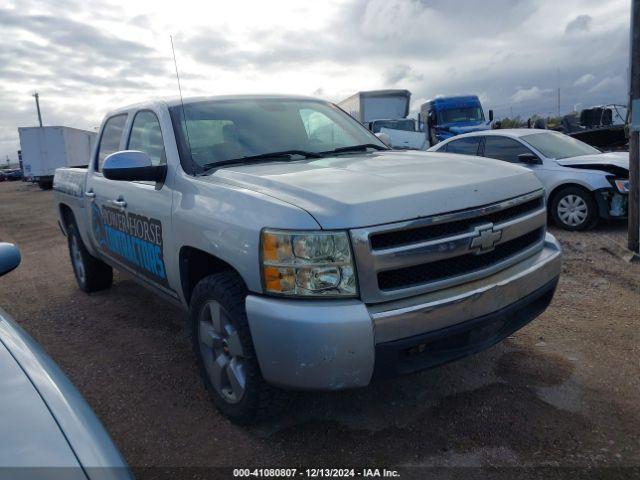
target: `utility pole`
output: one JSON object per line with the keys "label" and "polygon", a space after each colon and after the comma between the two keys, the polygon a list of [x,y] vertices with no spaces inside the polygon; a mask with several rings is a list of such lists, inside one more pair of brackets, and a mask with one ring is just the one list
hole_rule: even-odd
{"label": "utility pole", "polygon": [[[630,188],[628,202],[628,248],[636,253],[640,253],[639,245],[640,229],[640,132],[630,127],[629,150],[629,172]],[[632,0],[631,11],[630,54],[630,65],[629,70],[630,76],[629,111],[635,99],[636,109],[640,99],[640,0]],[[632,112],[632,116],[637,117],[637,112]]]}
{"label": "utility pole", "polygon": [[41,127],[43,126],[40,108],[39,101],[39,96],[38,92],[36,92],[32,95],[35,99],[37,110],[39,125]]}
{"label": "utility pole", "polygon": [[561,106],[560,99],[560,76],[559,67],[557,70],[557,116],[560,117]]}

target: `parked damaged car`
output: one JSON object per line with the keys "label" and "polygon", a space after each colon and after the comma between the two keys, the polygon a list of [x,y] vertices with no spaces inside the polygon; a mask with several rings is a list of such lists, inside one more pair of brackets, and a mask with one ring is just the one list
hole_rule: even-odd
{"label": "parked damaged car", "polygon": [[584,230],[594,227],[600,219],[621,219],[627,216],[629,184],[629,161],[627,152],[613,152],[605,153],[581,141],[558,132],[538,129],[505,129],[475,132],[454,137],[431,148],[430,151],[435,151],[493,158],[526,166],[536,174],[545,188],[549,214],[556,225],[568,230]]}
{"label": "parked damaged car", "polygon": [[[0,478],[42,479],[115,480],[131,480],[133,476],[121,455],[99,420],[78,391],[59,368],[44,351],[5,311],[0,309]],[[7,274],[19,265],[21,257],[17,248],[12,244],[0,242],[0,276]]]}

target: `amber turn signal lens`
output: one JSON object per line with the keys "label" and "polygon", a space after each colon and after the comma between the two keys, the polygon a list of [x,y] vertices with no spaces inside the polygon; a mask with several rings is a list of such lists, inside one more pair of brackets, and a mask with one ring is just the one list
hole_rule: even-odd
{"label": "amber turn signal lens", "polygon": [[278,245],[277,236],[269,233],[263,235],[263,259],[273,261],[277,260],[277,251]]}
{"label": "amber turn signal lens", "polygon": [[283,267],[272,267],[266,266],[263,271],[266,290],[272,293],[285,293],[289,292],[295,288],[295,273],[293,268]]}

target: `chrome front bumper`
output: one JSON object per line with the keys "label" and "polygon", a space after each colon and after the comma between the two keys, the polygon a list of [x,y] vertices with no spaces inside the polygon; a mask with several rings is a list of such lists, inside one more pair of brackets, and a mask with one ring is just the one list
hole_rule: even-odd
{"label": "chrome front bumper", "polygon": [[[416,345],[421,345],[419,337],[438,332],[447,335],[448,329],[461,325],[471,325],[474,320],[487,319],[494,313],[503,312],[501,318],[520,315],[527,310],[529,296],[532,305],[538,301],[537,293],[543,288],[554,288],[560,272],[561,248],[553,236],[547,233],[543,250],[517,264],[488,277],[458,286],[401,300],[368,306],[358,300],[287,300],[251,295],[246,300],[247,312],[255,349],[264,378],[272,384],[287,388],[331,390],[364,386],[371,381],[382,345],[409,341],[416,337]],[[541,312],[535,309],[529,321]],[[518,305],[518,311],[509,308]]]}

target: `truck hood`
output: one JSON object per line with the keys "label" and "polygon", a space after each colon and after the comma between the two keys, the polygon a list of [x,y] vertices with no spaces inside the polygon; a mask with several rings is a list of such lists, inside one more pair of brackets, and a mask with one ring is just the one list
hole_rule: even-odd
{"label": "truck hood", "polygon": [[594,169],[601,169],[601,167],[611,166],[629,170],[629,152],[610,152],[601,154],[587,155],[556,160],[557,163],[563,166],[574,167],[591,167]]}
{"label": "truck hood", "polygon": [[485,205],[527,193],[541,188],[539,181],[528,169],[490,159],[432,152],[398,151],[386,151],[373,153],[348,155],[284,163],[266,163],[219,168],[212,177],[283,200],[309,212],[324,229],[356,228],[406,220]]}

